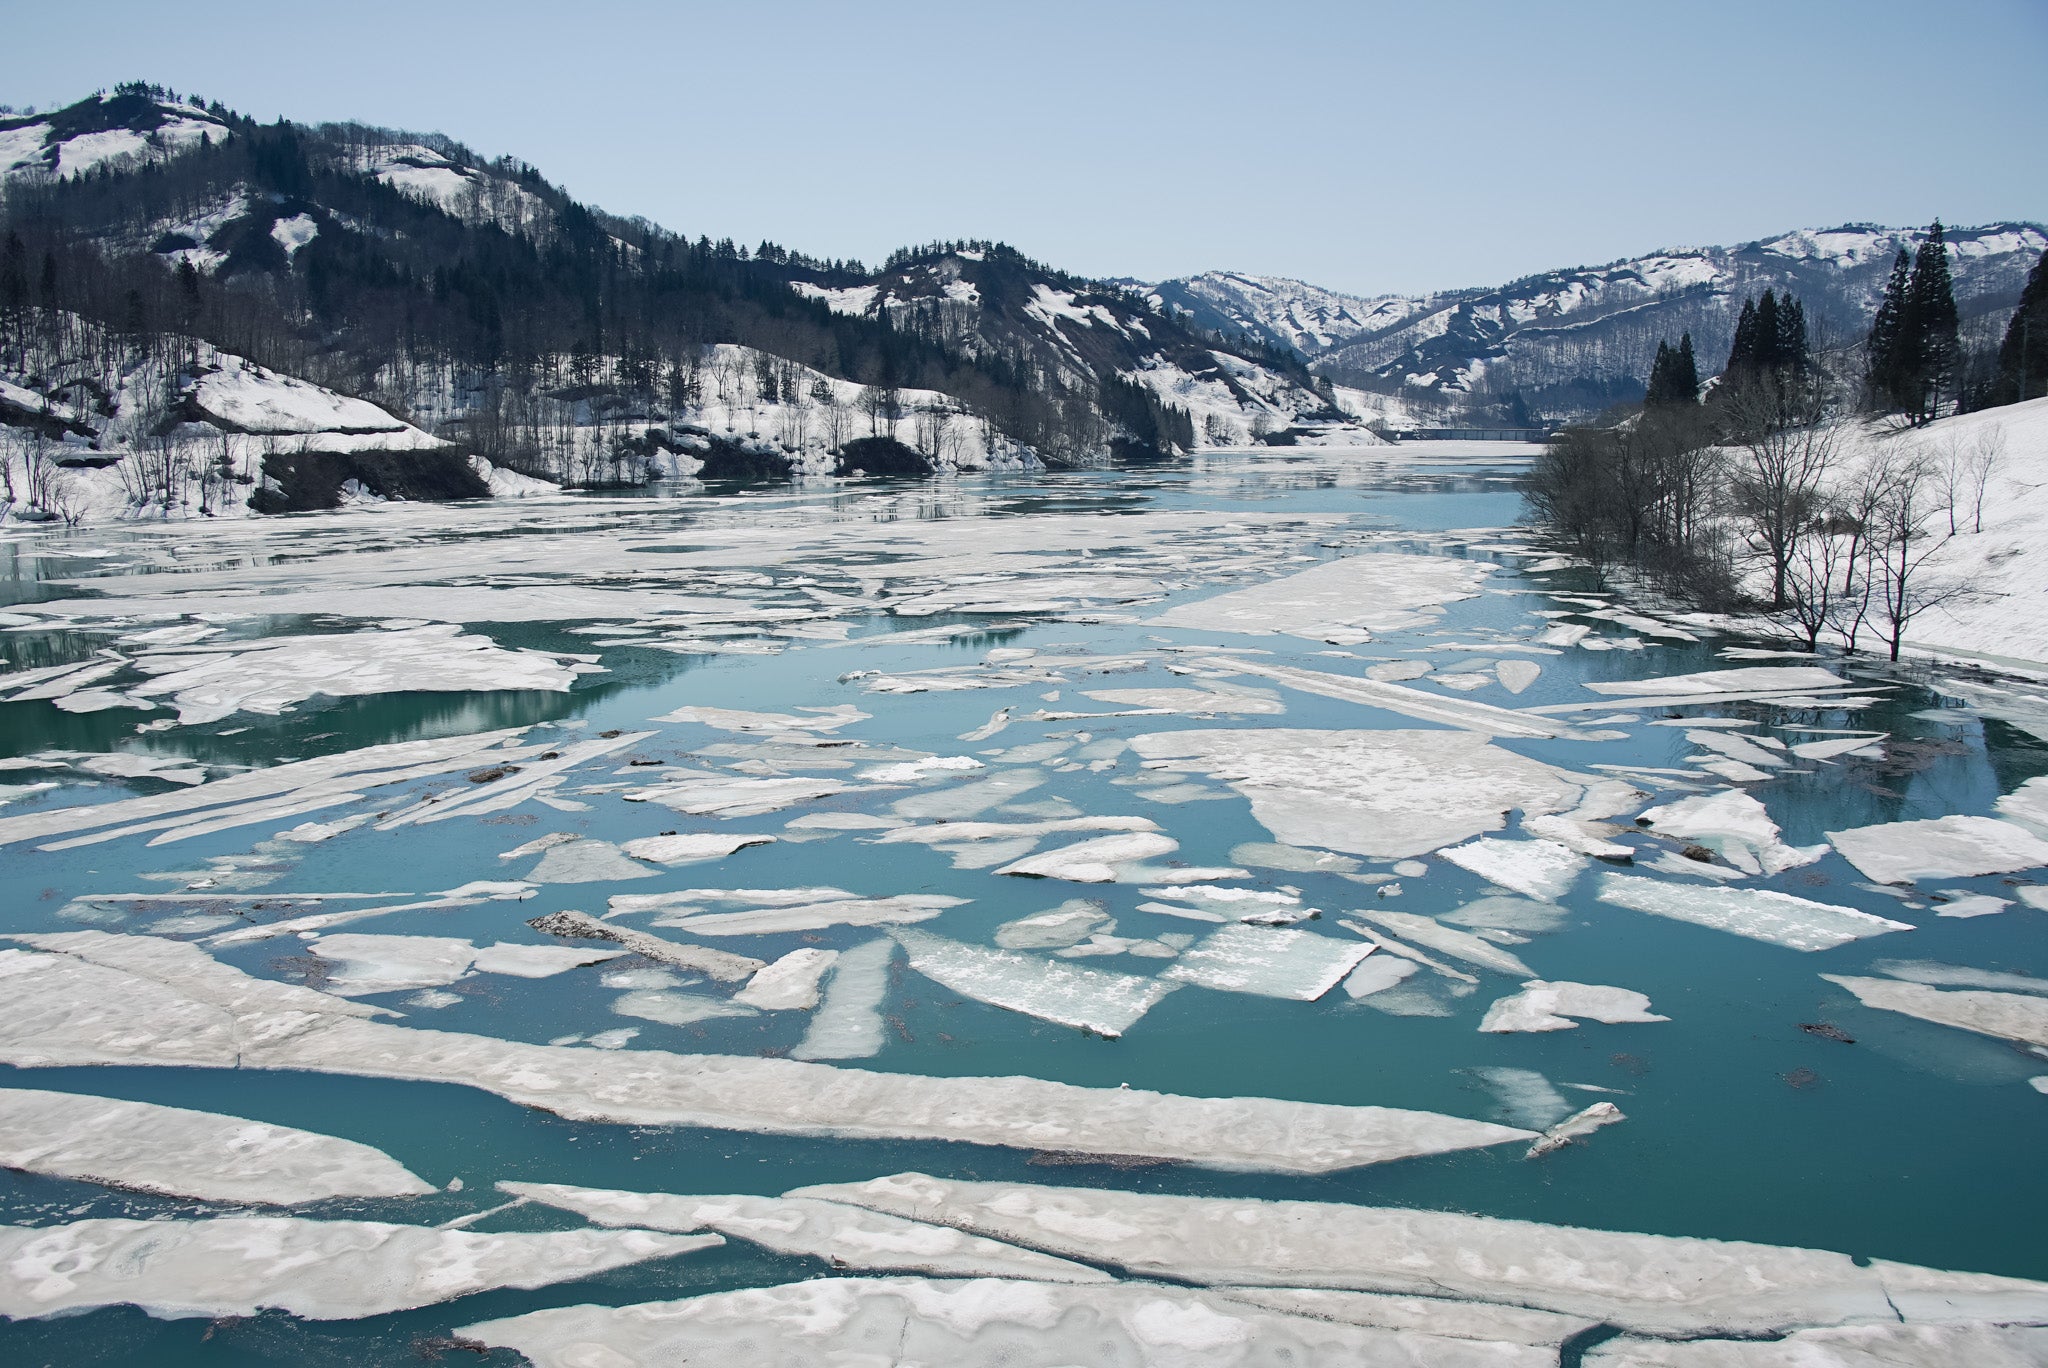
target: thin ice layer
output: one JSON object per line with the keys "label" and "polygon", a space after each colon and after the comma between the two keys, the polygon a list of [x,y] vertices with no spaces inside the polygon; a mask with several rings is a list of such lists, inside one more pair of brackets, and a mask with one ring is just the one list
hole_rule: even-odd
{"label": "thin ice layer", "polygon": [[914,969],[946,987],[982,1002],[1060,1024],[1073,1026],[1112,1038],[1120,1036],[1178,985],[1161,980],[1101,970],[1015,951],[969,945],[907,928],[894,932]]}
{"label": "thin ice layer", "polygon": [[[189,946],[148,937],[79,932],[33,937],[43,952],[0,951],[0,1061],[20,1066],[147,1063],[291,1070],[449,1083],[477,1088],[573,1119],[800,1135],[939,1140],[1170,1159],[1226,1170],[1316,1172],[1529,1138],[1526,1132],[1431,1113],[1253,1098],[1195,1098],[1137,1090],[1088,1088],[1028,1078],[935,1077],[869,1072],[773,1058],[632,1051],[614,1054],[385,1024],[343,1014],[359,1004],[242,975]],[[193,957],[211,967],[195,975]]]}
{"label": "thin ice layer", "polygon": [[1914,928],[1910,925],[1849,908],[1815,902],[1772,890],[1690,885],[1645,877],[1610,873],[1599,879],[1599,900],[1618,906],[1804,951],[1827,950],[1858,939]]}
{"label": "thin ice layer", "polygon": [[721,1237],[668,1235],[635,1230],[489,1234],[358,1221],[320,1221],[289,1217],[231,1217],[196,1221],[89,1220],[40,1228],[0,1227],[0,1265],[11,1275],[0,1279],[0,1315],[30,1319],[117,1305],[136,1305],[161,1318],[248,1316],[275,1309],[313,1320],[356,1319],[429,1305],[493,1288],[537,1288],[722,1244]]}
{"label": "thin ice layer", "polygon": [[1735,867],[1751,875],[1774,875],[1787,869],[1810,864],[1826,853],[1827,846],[1793,847],[1782,842],[1779,828],[1758,799],[1737,788],[1714,794],[1693,796],[1646,810],[1640,816],[1658,833],[1704,844]]}
{"label": "thin ice layer", "polygon": [[1581,787],[1552,767],[1495,746],[1478,734],[1437,730],[1326,731],[1283,729],[1238,730],[1216,729],[1144,734],[1131,741],[1136,752],[1174,772],[1206,774],[1224,781],[1250,801],[1254,815],[1279,841],[1382,858],[1409,858],[1504,827],[1508,808],[1534,813],[1569,811],[1580,799]]}
{"label": "thin ice layer", "polygon": [[1926,878],[1972,877],[2025,870],[2048,864],[2048,842],[2018,823],[1982,816],[1952,815],[1930,820],[1889,823],[1826,833],[1838,850],[1868,878],[1879,883],[1907,883]]}
{"label": "thin ice layer", "polygon": [[1978,990],[1944,990],[1921,983],[1853,976],[1824,975],[1820,976],[1851,991],[1864,1005],[1987,1035],[2048,1048],[2048,996]]}
{"label": "thin ice layer", "polygon": [[465,1326],[461,1337],[516,1350],[539,1368],[575,1368],[635,1364],[774,1364],[781,1368],[863,1368],[913,1364],[947,1368],[1014,1368],[1018,1365],[1087,1365],[1091,1368],[1174,1368],[1281,1363],[1307,1368],[1398,1365],[1402,1368],[1552,1368],[1555,1349],[1389,1330],[1263,1309],[1219,1292],[1134,1284],[1078,1285],[994,1279],[939,1281],[916,1279],[827,1278],[628,1307],[573,1306]]}
{"label": "thin ice layer", "polygon": [[1232,923],[1221,926],[1185,952],[1160,977],[1216,990],[1304,1001],[1318,1000],[1373,951],[1373,945],[1341,941],[1312,931]]}
{"label": "thin ice layer", "polygon": [[1532,980],[1524,984],[1522,993],[1497,1000],[1489,1008],[1478,1030],[1485,1033],[1535,1033],[1576,1028],[1578,1018],[1610,1023],[1664,1022],[1670,1018],[1650,1012],[1650,998],[1634,990],[1573,982]]}
{"label": "thin ice layer", "polygon": [[331,966],[325,990],[348,997],[446,985],[478,972],[533,978],[547,977],[626,954],[624,950],[527,945],[503,943],[480,947],[460,938],[385,934],[342,933],[315,937],[306,943],[311,952]]}
{"label": "thin ice layer", "polygon": [[1157,626],[1264,635],[1282,633],[1312,640],[1351,644],[1370,640],[1373,634],[1431,625],[1443,605],[1476,596],[1483,581],[1496,567],[1486,562],[1409,554],[1366,553],[1354,555],[1272,580],[1176,606],[1152,619]]}
{"label": "thin ice layer", "polygon": [[0,1090],[0,1167],[203,1201],[292,1205],[348,1196],[397,1198],[431,1193],[434,1188],[378,1149],[345,1139],[208,1112],[79,1094],[10,1087]]}
{"label": "thin ice layer", "polygon": [[784,1254],[825,1259],[838,1269],[927,1273],[943,1277],[1018,1277],[1044,1282],[1108,1282],[1110,1275],[1086,1266],[962,1233],[949,1227],[908,1220],[858,1207],[810,1198],[646,1193],[539,1183],[501,1182],[498,1189],[517,1197],[574,1212],[595,1225],[689,1233],[707,1229]]}
{"label": "thin ice layer", "polygon": [[834,964],[820,1004],[803,1039],[791,1052],[794,1059],[810,1061],[869,1058],[880,1052],[884,1041],[884,1023],[881,1008],[889,989],[889,972],[898,946],[884,936],[842,952]]}
{"label": "thin ice layer", "polygon": [[2048,1283],[1876,1262],[1862,1266],[1845,1254],[1759,1244],[1605,1231],[1413,1209],[955,1181],[907,1172],[863,1183],[814,1185],[791,1192],[933,1222],[1138,1276],[1214,1285],[1331,1288],[1464,1299],[1591,1317],[1632,1332],[1662,1335],[1767,1334],[1801,1326],[1863,1322],[2048,1321]]}
{"label": "thin ice layer", "polygon": [[1441,852],[1442,858],[1480,875],[1491,883],[1540,901],[1555,901],[1567,892],[1589,862],[1586,856],[1552,839],[1512,840],[1485,837]]}

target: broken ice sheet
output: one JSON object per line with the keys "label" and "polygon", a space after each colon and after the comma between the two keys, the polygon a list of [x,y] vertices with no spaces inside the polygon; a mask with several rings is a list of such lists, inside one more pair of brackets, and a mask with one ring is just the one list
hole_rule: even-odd
{"label": "broken ice sheet", "polygon": [[36,1275],[0,1278],[0,1315],[23,1318],[48,1317],[106,1306],[135,1305],[160,1318],[251,1316],[272,1308],[312,1320],[356,1319],[424,1306],[496,1287],[534,1288],[572,1281],[624,1266],[713,1247],[724,1242],[716,1235],[672,1235],[633,1230],[487,1234],[360,1221],[321,1221],[287,1217],[228,1217],[197,1221],[89,1220],[38,1228],[0,1227],[0,1266]]}
{"label": "broken ice sheet", "polygon": [[1373,635],[1431,625],[1445,604],[1474,597],[1495,566],[1484,562],[1422,555],[1367,553],[1358,554],[1244,588],[1179,605],[1151,619],[1156,626],[1267,635],[1281,633],[1343,645],[1371,640]]}
{"label": "broken ice sheet", "polygon": [[1573,1110],[1572,1105],[1543,1074],[1529,1069],[1500,1066],[1473,1067],[1466,1071],[1483,1083],[1496,1099],[1498,1117],[1507,1123],[1533,1131],[1541,1131],[1561,1120]]}
{"label": "broken ice sheet", "polygon": [[626,950],[500,943],[480,948],[464,939],[426,936],[343,933],[319,936],[307,942],[308,950],[332,966],[325,989],[343,996],[359,996],[446,985],[478,972],[529,978],[546,977],[622,956]]}
{"label": "broken ice sheet", "polygon": [[1812,863],[1827,853],[1827,846],[1793,847],[1780,840],[1780,830],[1759,800],[1742,790],[1728,790],[1717,794],[1690,797],[1646,810],[1640,816],[1658,833],[1701,843],[1749,875],[1771,875]]}
{"label": "broken ice sheet", "polygon": [[1373,945],[1342,941],[1310,931],[1233,923],[1222,925],[1194,945],[1161,974],[1162,978],[1217,990],[1312,1002],[1330,990],[1373,950]]}
{"label": "broken ice sheet", "polygon": [[571,1211],[600,1226],[691,1232],[707,1229],[781,1253],[827,1259],[837,1269],[916,1271],[950,1277],[1023,1277],[1042,1282],[1108,1283],[1111,1276],[1097,1269],[926,1223],[818,1199],[728,1195],[702,1196],[595,1189],[546,1183],[500,1182],[497,1187],[509,1195]]}
{"label": "broken ice sheet", "polygon": [[1178,985],[1161,980],[1106,971],[1007,950],[995,950],[952,941],[927,933],[906,929],[892,933],[904,949],[911,967],[947,988],[986,1003],[1059,1024],[1073,1026],[1112,1038],[1120,1036]]}
{"label": "broken ice sheet", "polygon": [[1095,838],[1017,860],[996,870],[996,874],[1094,883],[1113,882],[1128,877],[1133,866],[1150,858],[1171,853],[1179,848],[1179,842],[1156,832],[1137,831]]}
{"label": "broken ice sheet", "polygon": [[1484,837],[1472,842],[1440,851],[1441,857],[1485,878],[1491,883],[1542,901],[1554,901],[1567,893],[1589,861],[1587,857],[1552,839],[1512,840]]}
{"label": "broken ice sheet", "polygon": [[1049,911],[1008,922],[998,927],[994,936],[995,944],[1006,949],[1057,949],[1077,944],[1096,933],[1114,931],[1116,922],[1106,914],[1104,903],[1091,899],[1072,899]]}
{"label": "broken ice sheet", "polygon": [[885,1039],[881,1007],[888,994],[890,968],[897,950],[895,941],[882,937],[842,952],[832,967],[830,980],[803,1040],[791,1051],[793,1059],[822,1060],[869,1058],[880,1052]]}
{"label": "broken ice sheet", "polygon": [[1827,833],[1830,842],[1867,877],[1879,883],[1909,883],[1925,878],[1971,877],[2012,872],[2048,865],[2048,842],[2018,823],[1982,816],[1951,815],[1929,820],[1888,823]]}
{"label": "broken ice sheet", "polygon": [[1447,955],[1495,972],[1523,978],[1533,977],[1534,973],[1523,961],[1503,948],[1469,932],[1445,925],[1430,917],[1415,914],[1360,909],[1354,914],[1399,936]]}
{"label": "broken ice sheet", "polygon": [[775,842],[776,837],[763,834],[728,835],[716,833],[683,833],[627,840],[621,848],[625,854],[637,859],[669,867],[723,858],[747,847]]}
{"label": "broken ice sheet", "polygon": [[1503,827],[1506,808],[1535,813],[1566,811],[1580,800],[1581,786],[1550,766],[1492,745],[1482,735],[1437,730],[1319,731],[1272,728],[1256,730],[1194,730],[1140,735],[1131,742],[1137,753],[1176,772],[1205,774],[1225,781],[1250,801],[1254,817],[1281,841],[1382,858],[1409,858]]}
{"label": "broken ice sheet", "polygon": [[392,1198],[423,1195],[436,1190],[380,1150],[345,1139],[208,1112],[71,1093],[0,1087],[0,1167],[160,1194],[221,1203],[300,1204],[347,1196]]}
{"label": "broken ice sheet", "polygon": [[734,998],[735,1003],[762,1010],[809,1010],[817,1005],[820,981],[838,957],[838,951],[806,947],[792,951],[760,970]]}
{"label": "broken ice sheet", "polygon": [[619,847],[607,841],[590,839],[578,839],[552,846],[525,877],[531,883],[544,884],[603,883],[654,877],[654,872],[628,858]]}
{"label": "broken ice sheet", "polygon": [[1841,975],[1820,976],[1850,991],[1863,1005],[1914,1017],[1931,1022],[2040,1047],[2048,1047],[2048,997],[2027,993],[2011,993],[1972,989],[1945,990],[1920,982]]}
{"label": "broken ice sheet", "polygon": [[1772,890],[1689,886],[1651,878],[1611,873],[1601,876],[1597,896],[1606,903],[1804,951],[1831,949],[1860,938],[1913,929],[1911,925],[1845,907],[1815,902]]}
{"label": "broken ice sheet", "polygon": [[1580,1018],[1608,1023],[1664,1022],[1670,1018],[1649,1012],[1649,997],[1633,990],[1572,982],[1532,980],[1521,985],[1524,991],[1491,1004],[1478,1030],[1484,1033],[1532,1033],[1574,1029],[1578,1023],[1570,1018]]}

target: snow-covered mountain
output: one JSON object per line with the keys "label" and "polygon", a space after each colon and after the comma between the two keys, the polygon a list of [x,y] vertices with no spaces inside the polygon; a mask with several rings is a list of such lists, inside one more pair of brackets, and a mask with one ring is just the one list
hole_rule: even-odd
{"label": "snow-covered mountain", "polygon": [[[1725,356],[1743,300],[1770,287],[1798,295],[1821,348],[1860,342],[1897,250],[1917,244],[1920,230],[1854,224],[1832,229],[1796,231],[1735,247],[1678,248],[1597,266],[1546,272],[1494,288],[1457,290],[1431,296],[1353,297],[1288,280],[1215,272],[1147,286],[1152,300],[1188,310],[1192,317],[1304,355],[1316,373],[1427,408],[1433,396],[1446,411],[1514,399],[1534,413],[1574,417],[1640,395],[1658,344],[1689,332],[1709,374]],[[2036,223],[2002,223],[1946,230],[1964,337],[1983,341],[2002,326],[2033,263],[2048,246],[2048,234]]]}
{"label": "snow-covered mountain", "polygon": [[[882,269],[685,236],[579,204],[522,161],[482,159],[449,138],[356,125],[263,124],[147,86],[128,86],[49,114],[0,117],[0,204],[12,278],[30,287],[32,347],[16,350],[3,378],[27,397],[11,413],[72,393],[121,388],[125,372],[211,349],[402,416],[454,451],[575,485],[687,476],[748,479],[1170,458],[1193,448],[1260,440],[1374,443],[1351,405],[1292,354],[1212,331],[1119,285],[1074,277],[995,242],[937,244],[896,254]],[[66,318],[118,340],[122,356],[89,355],[68,341]],[[98,450],[117,438],[106,428],[67,435]],[[375,470],[348,477],[375,490]]]}

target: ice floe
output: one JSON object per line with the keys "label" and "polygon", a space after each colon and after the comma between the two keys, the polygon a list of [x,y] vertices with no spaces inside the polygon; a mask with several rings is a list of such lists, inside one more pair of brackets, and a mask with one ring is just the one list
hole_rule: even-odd
{"label": "ice floe", "polygon": [[1469,843],[1439,851],[1442,858],[1483,877],[1491,883],[1541,901],[1554,901],[1568,892],[1588,863],[1588,857],[1557,841],[1547,839],[1511,840],[1483,837]]}
{"label": "ice floe", "polygon": [[550,847],[525,878],[535,884],[605,883],[654,877],[654,872],[628,858],[618,846],[606,841],[591,839],[579,839]]}
{"label": "ice floe", "polygon": [[[645,1050],[608,1053],[420,1029],[361,1019],[373,1009],[306,989],[251,978],[188,945],[150,937],[76,932],[16,937],[38,948],[0,952],[0,1061],[16,1065],[149,1064],[308,1071],[467,1085],[574,1119],[804,1135],[938,1140],[1177,1160],[1218,1169],[1314,1173],[1529,1138],[1525,1132],[1433,1113],[1246,1097],[1197,1098],[1132,1089],[1089,1088],[1028,1078],[933,1077],[873,1072],[753,1056],[687,1055]],[[1305,934],[1226,926],[1269,937]],[[859,966],[885,981],[886,963]],[[835,964],[835,989],[854,953]],[[816,1021],[826,1028],[831,989]]]}
{"label": "ice floe", "polygon": [[435,1189],[378,1149],[345,1139],[208,1112],[73,1093],[0,1087],[0,1167],[202,1201],[291,1205],[345,1197],[396,1198],[428,1194]]}
{"label": "ice floe", "polygon": [[918,1272],[953,1278],[1011,1277],[1043,1282],[1100,1283],[1112,1281],[1108,1274],[1080,1264],[963,1233],[949,1227],[901,1218],[854,1206],[810,1198],[646,1193],[527,1182],[500,1182],[497,1187],[509,1195],[570,1211],[597,1225],[689,1233],[708,1230],[784,1254],[825,1259],[838,1269]]}
{"label": "ice floe", "polygon": [[2048,776],[2028,780],[2012,793],[2003,796],[1997,801],[1996,808],[2000,815],[2009,820],[2021,824],[2038,835],[2048,838]]}
{"label": "ice floe", "polygon": [[1422,915],[1379,910],[1359,909],[1354,914],[1399,936],[1447,955],[1495,972],[1527,979],[1535,974],[1520,958],[1488,940]]}
{"label": "ice floe", "polygon": [[1008,922],[997,928],[994,938],[996,944],[1006,949],[1056,949],[1078,944],[1096,933],[1114,931],[1115,921],[1106,914],[1102,904],[1093,900],[1074,899],[1046,912]]}
{"label": "ice floe", "polygon": [[1582,1361],[1586,1368],[1964,1368],[2037,1368],[2048,1361],[2048,1330],[2029,1326],[1893,1324],[1798,1329],[1780,1339],[1768,1341],[1721,1339],[1675,1342],[1622,1337],[1590,1348]]}
{"label": "ice floe", "polygon": [[882,1008],[889,990],[889,974],[897,949],[895,941],[883,937],[841,952],[832,968],[831,977],[803,1039],[791,1052],[796,1060],[828,1060],[869,1058],[879,1053],[885,1040]]}
{"label": "ice floe", "polygon": [[1827,853],[1828,846],[1794,847],[1782,842],[1779,829],[1760,801],[1742,790],[1729,790],[1716,794],[1690,797],[1646,810],[1640,816],[1657,832],[1702,844],[1745,873],[1752,875],[1773,875],[1814,862]]}
{"label": "ice floe", "polygon": [[447,985],[477,972],[528,978],[546,977],[629,953],[623,950],[498,943],[480,948],[465,939],[412,935],[343,933],[318,936],[306,943],[310,951],[330,966],[325,989],[344,996],[359,996]]}
{"label": "ice floe", "polygon": [[1371,640],[1373,635],[1434,624],[1444,604],[1474,597],[1495,567],[1485,562],[1416,555],[1367,553],[1347,557],[1265,582],[1174,607],[1152,619],[1155,626],[1267,635],[1281,633],[1343,645]]}
{"label": "ice floe", "polygon": [[614,925],[578,911],[565,910],[530,920],[528,925],[547,934],[570,938],[592,939],[621,945],[629,952],[729,982],[743,981],[765,966],[764,961],[702,946],[678,943],[637,930]]}
{"label": "ice floe", "polygon": [[1369,678],[1338,675],[1291,666],[1232,658],[1210,662],[1215,668],[1265,677],[1294,690],[1359,704],[1484,735],[1526,738],[1587,739],[1587,734],[1543,714],[1540,710],[1515,710]]}
{"label": "ice floe", "polygon": [[906,928],[892,933],[903,947],[911,968],[951,990],[994,1006],[1113,1038],[1121,1035],[1178,985],[1170,982],[1090,968],[1013,951],[974,946]]}
{"label": "ice floe", "polygon": [[1866,1006],[2018,1042],[2048,1048],[2048,996],[1967,989],[1945,990],[1924,983],[1844,975],[1820,976],[1848,990]]}
{"label": "ice floe", "polygon": [[1345,978],[1374,948],[1369,944],[1361,945],[1298,929],[1263,927],[1234,923],[1218,927],[1182,954],[1160,977],[1216,990],[1312,1002]]}
{"label": "ice floe", "polygon": [[1906,883],[1928,878],[1970,877],[2018,871],[2048,865],[2048,842],[2019,824],[1984,816],[1950,815],[1934,819],[1883,824],[1827,833],[1837,850],[1869,879],[1881,883]]}
{"label": "ice floe", "polygon": [[1502,749],[1477,734],[1423,730],[1316,731],[1279,729],[1195,730],[1139,735],[1131,743],[1139,754],[1177,772],[1207,774],[1224,781],[1250,801],[1254,817],[1281,841],[1382,858],[1409,858],[1503,827],[1508,808],[1535,813],[1565,811],[1580,800],[1581,786],[1549,766]]}
{"label": "ice floe", "polygon": [[1170,837],[1154,832],[1132,832],[1096,838],[1016,860],[996,870],[997,874],[1093,883],[1112,882],[1131,877],[1132,868],[1151,858],[1176,852],[1180,844]]}
{"label": "ice floe", "polygon": [[1613,905],[1723,931],[1805,952],[1830,949],[1860,938],[1913,929],[1911,925],[1845,907],[1815,902],[1772,890],[1689,886],[1646,877],[1609,873],[1599,879],[1598,898]]}
{"label": "ice floe", "polygon": [[1550,1127],[1531,1145],[1524,1157],[1533,1159],[1579,1141],[1600,1128],[1626,1120],[1625,1114],[1612,1102],[1598,1101]]}
{"label": "ice floe", "polygon": [[1650,1012],[1650,998],[1634,990],[1572,982],[1532,980],[1523,984],[1520,993],[1493,1002],[1478,1029],[1485,1033],[1537,1033],[1576,1028],[1575,1018],[1611,1023],[1664,1022],[1670,1018]]}
{"label": "ice floe", "polygon": [[250,1316],[272,1309],[315,1320],[357,1319],[428,1305],[492,1288],[537,1288],[723,1244],[716,1235],[674,1235],[632,1230],[486,1234],[362,1221],[321,1221],[287,1217],[226,1217],[199,1221],[88,1220],[40,1228],[0,1227],[0,1315],[24,1318],[54,1316],[108,1306],[136,1305],[161,1318]]}
{"label": "ice floe", "polygon": [[737,1003],[760,1010],[809,1010],[817,1006],[822,978],[838,957],[838,951],[806,947],[795,950],[763,967],[732,1000]]}
{"label": "ice floe", "polygon": [[1103,1368],[1186,1368],[1280,1362],[1317,1368],[1386,1363],[1411,1368],[1548,1368],[1556,1350],[1400,1331],[1269,1309],[1221,1292],[1138,1284],[1081,1285],[987,1278],[952,1282],[899,1278],[831,1278],[622,1307],[574,1306],[464,1326],[462,1338],[518,1351],[539,1368],[571,1368],[594,1363],[773,1363],[798,1368],[829,1365],[944,1365],[948,1368],[1001,1368],[1022,1363],[1099,1365]]}
{"label": "ice floe", "polygon": [[1953,1273],[1802,1248],[1606,1231],[1411,1209],[953,1181],[912,1173],[857,1183],[803,1187],[790,1194],[844,1202],[935,1223],[1137,1276],[1215,1285],[1345,1289],[1470,1300],[1589,1317],[1636,1333],[1678,1337],[1716,1334],[1766,1335],[1808,1325],[2048,1320],[2048,1284],[1982,1274]]}
{"label": "ice floe", "polygon": [[1419,966],[1414,962],[1394,955],[1371,955],[1357,965],[1344,979],[1343,988],[1347,995],[1355,999],[1369,997],[1395,987],[1417,971]]}
{"label": "ice floe", "polygon": [[625,854],[637,859],[670,867],[678,865],[721,859],[750,846],[772,843],[777,838],[763,834],[728,835],[716,833],[682,833],[624,841],[622,848]]}
{"label": "ice floe", "polygon": [[[818,930],[836,926],[881,926],[911,924],[928,920],[968,900],[942,894],[911,894],[867,898],[829,887],[774,890],[683,890],[659,895],[615,895],[609,902],[613,916],[652,909],[658,913],[654,924],[714,937],[780,934]],[[739,905],[744,911],[708,911],[709,904]]]}

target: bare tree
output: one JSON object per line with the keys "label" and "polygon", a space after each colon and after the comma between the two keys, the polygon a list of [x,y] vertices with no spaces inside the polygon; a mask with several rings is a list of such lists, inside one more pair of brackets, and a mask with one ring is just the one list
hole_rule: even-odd
{"label": "bare tree", "polygon": [[2005,432],[2003,426],[1991,426],[1981,430],[1969,458],[1967,490],[1972,513],[1973,532],[1982,533],[1984,506],[1989,484],[2002,466],[2005,448]]}
{"label": "bare tree", "polygon": [[1772,609],[1787,607],[1788,573],[1796,539],[1819,513],[1822,488],[1838,451],[1838,427],[1825,421],[1816,404],[1785,422],[1775,401],[1768,413],[1761,409],[1762,401],[1745,397],[1736,401],[1738,408],[1756,405],[1758,412],[1737,415],[1739,426],[1751,434],[1740,448],[1729,475],[1735,510],[1747,527],[1755,550],[1770,564]]}
{"label": "bare tree", "polygon": [[1962,585],[1938,580],[1927,571],[1927,562],[1946,540],[1927,526],[1939,508],[1939,464],[1920,451],[1891,451],[1879,459],[1883,466],[1882,494],[1875,508],[1870,563],[1890,660],[1898,660],[1907,626],[1927,609],[1962,596]]}

